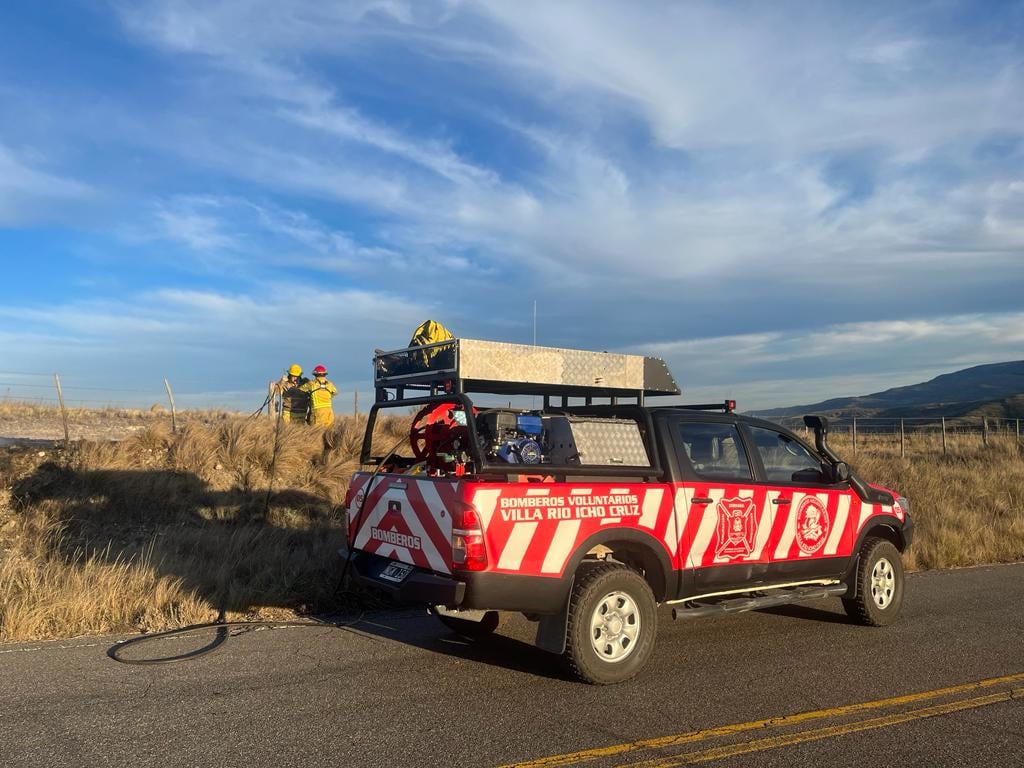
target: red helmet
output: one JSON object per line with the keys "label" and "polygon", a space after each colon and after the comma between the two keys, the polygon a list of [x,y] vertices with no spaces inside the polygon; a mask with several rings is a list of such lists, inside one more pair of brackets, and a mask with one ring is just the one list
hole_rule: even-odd
{"label": "red helmet", "polygon": [[317,365],[312,372],[314,376],[327,376],[327,369],[322,365]]}

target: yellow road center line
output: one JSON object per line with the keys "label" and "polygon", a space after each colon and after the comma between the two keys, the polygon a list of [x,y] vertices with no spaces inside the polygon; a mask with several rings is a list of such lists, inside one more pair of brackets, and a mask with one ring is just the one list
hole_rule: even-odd
{"label": "yellow road center line", "polygon": [[745,754],[779,748],[881,728],[985,706],[1020,698],[1024,695],[1024,687],[981,697],[945,703],[919,709],[906,711],[841,725],[777,736],[642,762],[627,764],[632,768],[668,768],[718,760]]}
{"label": "yellow road center line", "polygon": [[556,766],[572,765],[636,751],[677,746],[764,728],[780,728],[816,720],[847,715],[871,710],[916,703],[929,700],[983,689],[995,686],[1024,682],[1024,672],[922,692],[789,715],[646,739],[569,753],[548,756],[528,761],[502,766],[502,768],[552,768]]}

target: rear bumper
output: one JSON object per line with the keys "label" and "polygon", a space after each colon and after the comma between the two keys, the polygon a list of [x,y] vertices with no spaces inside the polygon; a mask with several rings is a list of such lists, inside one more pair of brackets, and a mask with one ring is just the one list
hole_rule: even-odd
{"label": "rear bumper", "polygon": [[[352,557],[350,572],[354,580],[363,587],[382,592],[395,601],[442,606],[461,609],[521,611],[540,614],[557,613],[564,607],[572,582],[571,578],[546,578],[508,574],[465,572],[455,576],[439,574],[415,567],[402,582],[398,583],[381,578],[380,574],[393,561],[372,553],[356,550]],[[342,558],[347,557],[347,550],[341,550]]]}
{"label": "rear bumper", "polygon": [[462,603],[465,595],[466,583],[451,577],[416,568],[402,581],[398,583],[381,578],[380,574],[392,561],[374,554],[356,550],[351,559],[351,573],[356,582],[365,587],[383,592],[395,601],[457,607]]}

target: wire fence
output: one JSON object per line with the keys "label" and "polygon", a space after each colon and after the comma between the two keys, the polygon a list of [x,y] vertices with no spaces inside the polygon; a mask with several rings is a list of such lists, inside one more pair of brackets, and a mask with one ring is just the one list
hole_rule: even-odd
{"label": "wire fence", "polygon": [[[187,420],[209,421],[241,415],[274,418],[279,404],[271,381],[263,388],[236,391],[176,393],[169,379],[163,378],[146,387],[102,386],[63,377],[58,373],[0,371],[0,444],[22,439],[46,441],[81,439],[117,439],[164,421],[174,432]],[[336,413],[356,413],[372,404],[373,392],[351,391],[335,400]]]}
{"label": "wire fence", "polygon": [[[0,371],[0,441],[22,438],[46,440],[97,439],[116,439],[164,420],[175,432],[183,422],[196,419],[206,421],[240,415],[274,418],[278,403],[271,380],[264,388],[211,394],[191,392],[176,396],[170,381],[163,377],[147,388],[110,387],[64,379],[57,373]],[[959,454],[980,449],[1011,447],[1024,455],[1020,418],[974,416],[970,417],[860,416],[830,419],[830,440],[843,450],[858,454]],[[346,391],[333,403],[336,414],[366,412],[375,400],[373,391]],[[801,417],[784,417],[772,420],[813,440]]]}
{"label": "wire fence", "polygon": [[[1021,418],[980,416],[936,417],[866,416],[829,419],[829,438],[855,453],[898,453],[902,458],[910,455],[939,453],[946,455],[987,448],[1024,448],[1021,438]],[[810,431],[803,423],[802,417],[786,417],[772,420],[780,425],[799,432],[810,438]]]}

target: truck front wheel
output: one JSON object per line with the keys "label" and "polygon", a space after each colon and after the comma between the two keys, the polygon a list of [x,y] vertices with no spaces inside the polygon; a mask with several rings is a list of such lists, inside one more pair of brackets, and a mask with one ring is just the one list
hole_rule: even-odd
{"label": "truck front wheel", "polygon": [[843,605],[848,615],[858,623],[871,626],[884,626],[893,623],[899,617],[904,593],[904,572],[900,551],[887,539],[871,537],[864,541],[855,575],[856,583],[856,597],[843,599]]}
{"label": "truck front wheel", "polygon": [[569,603],[566,642],[566,657],[573,673],[583,681],[595,684],[612,684],[622,682],[635,676],[645,664],[653,650],[657,628],[656,604],[651,588],[639,573],[622,564],[605,564],[584,570],[575,583]]}

